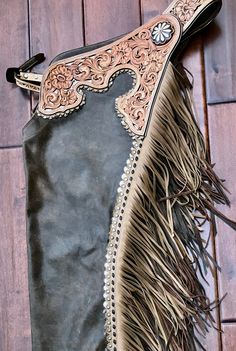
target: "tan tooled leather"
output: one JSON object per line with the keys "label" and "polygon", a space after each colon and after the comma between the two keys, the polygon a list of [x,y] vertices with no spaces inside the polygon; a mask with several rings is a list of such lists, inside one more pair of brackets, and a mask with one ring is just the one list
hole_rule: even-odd
{"label": "tan tooled leather", "polygon": [[[163,15],[155,18],[141,27],[118,40],[108,45],[98,49],[58,61],[47,68],[43,76],[40,92],[40,99],[37,112],[41,117],[48,118],[63,117],[78,109],[85,104],[85,95],[84,90],[92,90],[96,92],[102,92],[108,90],[112,83],[115,76],[126,71],[134,77],[134,85],[133,89],[116,100],[116,109],[122,120],[122,124],[134,135],[144,135],[149,118],[152,102],[157,90],[167,63],[183,31],[185,32],[203,9],[215,0],[178,0],[172,2]],[[153,39],[154,30],[160,25],[169,24],[172,29],[170,40],[165,43],[156,43]]]}
{"label": "tan tooled leather", "polygon": [[167,8],[167,10],[163,13],[171,13],[177,17],[180,21],[183,26],[187,27],[190,23],[199,8],[204,4],[204,7],[207,2],[206,0],[179,0],[174,2]]}
{"label": "tan tooled leather", "polygon": [[[171,53],[179,39],[181,30],[178,20],[173,15],[164,15],[157,17],[148,23],[122,38],[107,46],[84,54],[75,56],[56,63],[50,66],[43,79],[40,101],[38,109],[40,114],[46,117],[64,116],[83,105],[85,101],[85,97],[82,89],[86,88],[97,92],[101,92],[108,89],[112,82],[113,77],[125,71],[134,75],[135,79],[135,84],[132,90],[125,95],[118,98],[116,102],[116,107],[118,111],[123,117],[125,122],[133,134],[143,135],[145,130],[151,105],[152,97],[155,93],[165,65],[169,58]],[[158,45],[152,40],[152,30],[160,23],[165,23],[171,26],[171,35],[170,39],[166,44]]]}

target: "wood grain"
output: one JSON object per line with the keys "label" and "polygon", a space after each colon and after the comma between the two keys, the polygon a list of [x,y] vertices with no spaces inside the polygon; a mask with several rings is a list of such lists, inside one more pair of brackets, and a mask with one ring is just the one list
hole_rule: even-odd
{"label": "wood grain", "polygon": [[[31,44],[30,46],[31,56],[41,52],[45,53],[46,59],[42,64],[40,64],[33,70],[38,72],[43,73],[53,59],[59,54],[66,51],[80,47],[84,45],[83,22],[83,0],[59,0],[61,1],[53,0],[48,1],[46,0],[42,0],[38,1],[32,1],[30,7],[30,39]],[[38,94],[32,94],[32,106],[36,105],[38,101]]]}
{"label": "wood grain", "polygon": [[0,188],[1,205],[0,212],[0,234],[1,238],[0,253],[0,263],[1,267],[0,272],[0,350],[5,351],[31,351],[29,308],[28,287],[27,264],[25,225],[25,184],[23,167],[22,152],[20,147],[19,149],[0,150],[0,179],[1,177]]}
{"label": "wood grain", "polygon": [[[226,187],[232,192],[229,196],[231,203],[231,208],[227,208],[226,206],[218,206],[221,211],[226,215],[236,220],[236,155],[235,151],[236,145],[236,104],[221,104],[223,105],[211,106],[209,108],[209,126],[212,162],[217,164],[215,167],[217,172],[222,179],[226,179]],[[220,295],[222,296],[226,293],[228,294],[221,306],[221,316],[222,320],[236,319],[236,297],[235,293],[236,289],[236,233],[230,228],[220,221],[217,220],[218,234],[216,240],[216,245],[218,260],[222,270],[221,274],[219,274],[219,279]]]}
{"label": "wood grain", "polygon": [[236,324],[225,324],[227,325],[223,325],[223,332],[222,336],[223,344],[223,351],[235,351],[236,349]]}
{"label": "wood grain", "polygon": [[207,28],[204,35],[207,37],[205,49],[205,55],[207,83],[207,101],[211,104],[232,101],[236,101],[236,53],[235,40],[236,24],[235,20],[236,8],[236,4],[235,0],[223,1],[223,7],[214,24]]}
{"label": "wood grain", "polygon": [[54,0],[49,1],[45,0],[31,1],[30,12],[31,34],[31,51],[32,55],[41,52],[45,53],[47,59],[36,69],[45,69],[52,59],[58,54],[65,51],[80,47],[84,45],[83,36],[83,21],[82,0],[62,0],[58,1]]}
{"label": "wood grain", "polygon": [[5,78],[7,67],[18,67],[29,58],[29,52],[28,23],[27,2],[23,0],[12,0],[10,1],[0,1],[0,23],[1,27],[0,44],[1,51],[0,70],[1,82],[0,89],[1,107],[0,122],[1,126],[0,131],[0,147],[7,146],[11,146],[21,144],[22,140],[21,135],[21,128],[28,119],[30,111],[28,93],[22,91],[14,85],[7,82]]}
{"label": "wood grain", "polygon": [[140,13],[139,0],[102,0],[98,1],[90,0],[86,0],[84,3],[85,29],[85,39],[86,45],[91,44],[112,38],[128,32],[133,30],[140,25]]}
{"label": "wood grain", "polygon": [[163,12],[168,6],[171,2],[171,0],[161,0],[157,1],[153,0],[141,0],[141,8],[142,22],[145,23],[154,17],[162,14]]}

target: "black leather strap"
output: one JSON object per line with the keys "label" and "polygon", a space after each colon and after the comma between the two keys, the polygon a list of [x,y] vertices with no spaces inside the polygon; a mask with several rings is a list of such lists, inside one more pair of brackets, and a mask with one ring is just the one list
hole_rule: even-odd
{"label": "black leather strap", "polygon": [[186,40],[187,40],[207,26],[213,21],[219,12],[222,6],[222,0],[214,0],[203,7],[203,8],[197,15],[194,19],[194,20],[191,24],[187,29],[183,31],[182,39],[181,40],[182,42]]}

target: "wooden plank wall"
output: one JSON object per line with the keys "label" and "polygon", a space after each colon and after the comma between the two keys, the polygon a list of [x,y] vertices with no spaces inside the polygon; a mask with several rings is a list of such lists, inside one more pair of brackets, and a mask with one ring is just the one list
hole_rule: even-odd
{"label": "wooden plank wall", "polygon": [[[206,83],[206,99],[208,103],[207,113],[208,119],[209,140],[212,162],[216,164],[216,170],[222,179],[226,179],[226,187],[230,188],[231,194],[229,196],[231,203],[231,208],[219,207],[224,213],[232,218],[236,219],[236,155],[235,151],[236,143],[236,86],[235,82],[236,72],[236,54],[234,45],[235,31],[235,22],[236,4],[234,0],[223,1],[223,7],[216,21],[209,28],[210,35],[205,43],[204,55]],[[217,220],[217,230],[218,232],[215,243],[216,255],[222,270],[218,277],[218,286],[219,296],[227,295],[221,305],[220,312],[221,327],[223,332],[221,340],[222,344],[222,350],[227,351],[232,351],[236,350],[236,297],[235,293],[236,285],[236,237],[235,232],[221,222]]]}
{"label": "wooden plank wall", "polygon": [[[44,52],[48,60],[36,68],[42,71],[54,56],[63,51],[104,40],[128,32],[163,11],[170,1],[166,0],[48,0],[1,0],[0,5],[0,19],[1,31],[0,38],[1,52],[0,69],[2,78],[8,66],[18,66],[31,56],[39,52]],[[32,96],[9,84],[3,78],[0,88],[1,105],[0,124],[0,192],[1,198],[0,221],[0,263],[0,351],[31,351],[31,341],[28,292],[25,228],[25,193],[24,174],[21,145],[21,131],[24,125],[30,118],[30,111],[35,102]],[[194,93],[199,122],[206,139],[212,159],[220,176],[227,179],[226,185],[232,192],[230,198],[232,205],[230,209],[219,208],[226,214],[236,219],[236,93],[235,77],[236,73],[236,54],[234,43],[236,6],[234,0],[226,0],[223,9],[215,24],[211,25],[204,33],[193,40],[183,56],[184,65],[193,73],[195,82]],[[214,311],[217,324],[222,333],[212,330],[203,342],[208,351],[236,351],[236,234],[217,220],[217,238],[211,240],[210,249],[222,268],[222,273],[216,272],[214,278],[208,277],[210,285],[206,288],[211,300],[228,293],[220,308]]]}

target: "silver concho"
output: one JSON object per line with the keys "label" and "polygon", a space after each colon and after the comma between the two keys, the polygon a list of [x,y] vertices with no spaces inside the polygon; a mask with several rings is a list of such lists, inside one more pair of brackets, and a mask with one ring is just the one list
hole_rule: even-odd
{"label": "silver concho", "polygon": [[155,44],[159,45],[163,45],[167,43],[171,38],[173,34],[173,29],[170,23],[166,22],[160,22],[153,28],[152,33],[152,39]]}

